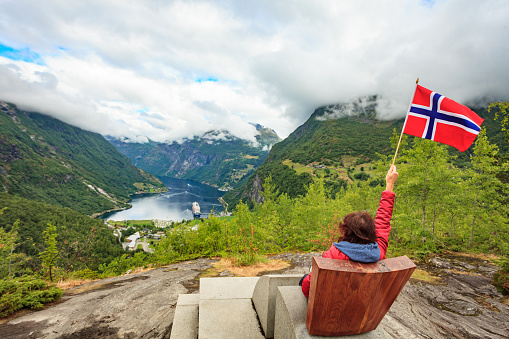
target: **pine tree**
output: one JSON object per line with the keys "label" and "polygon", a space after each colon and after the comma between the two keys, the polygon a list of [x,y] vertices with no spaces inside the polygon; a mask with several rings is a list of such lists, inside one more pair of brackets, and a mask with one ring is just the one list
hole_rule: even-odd
{"label": "pine tree", "polygon": [[59,252],[57,248],[57,241],[56,239],[57,235],[56,231],[56,227],[49,223],[46,229],[43,233],[44,240],[45,244],[45,250],[40,253],[39,255],[42,261],[42,264],[45,269],[47,269],[50,277],[50,281],[53,281],[52,269],[55,262],[58,256]]}

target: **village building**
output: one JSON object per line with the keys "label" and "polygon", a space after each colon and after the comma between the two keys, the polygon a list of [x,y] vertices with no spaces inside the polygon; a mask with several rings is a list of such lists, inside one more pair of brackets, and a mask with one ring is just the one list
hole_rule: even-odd
{"label": "village building", "polygon": [[124,249],[127,248],[132,251],[136,249],[137,244],[139,237],[140,239],[140,234],[141,233],[137,232],[132,235],[126,238],[125,246]]}

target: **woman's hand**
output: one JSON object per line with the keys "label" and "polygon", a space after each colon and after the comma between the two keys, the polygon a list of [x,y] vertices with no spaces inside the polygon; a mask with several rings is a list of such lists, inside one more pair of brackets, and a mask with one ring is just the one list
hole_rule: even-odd
{"label": "woman's hand", "polygon": [[394,184],[399,175],[398,173],[395,165],[391,165],[386,176],[386,190],[391,191],[393,191]]}

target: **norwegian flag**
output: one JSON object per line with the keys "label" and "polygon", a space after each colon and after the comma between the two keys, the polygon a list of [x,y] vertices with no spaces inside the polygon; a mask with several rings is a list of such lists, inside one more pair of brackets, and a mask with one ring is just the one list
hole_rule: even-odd
{"label": "norwegian flag", "polygon": [[452,146],[463,152],[472,144],[480,131],[480,127],[484,119],[481,118],[467,107],[437,93],[418,85],[417,85],[413,100],[408,113],[403,130],[403,133],[431,140]]}

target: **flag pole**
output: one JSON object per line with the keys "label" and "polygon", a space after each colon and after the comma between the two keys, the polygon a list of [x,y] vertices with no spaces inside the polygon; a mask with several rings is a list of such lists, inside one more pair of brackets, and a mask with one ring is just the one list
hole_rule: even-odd
{"label": "flag pole", "polygon": [[412,98],[410,102],[409,109],[408,107],[407,113],[403,127],[397,146],[393,160],[392,165],[394,165],[398,152],[399,148],[402,138],[403,132],[405,128],[409,112],[413,101],[414,101],[415,95],[415,94],[419,80],[419,78],[417,78],[416,81],[416,87],[413,94]]}

